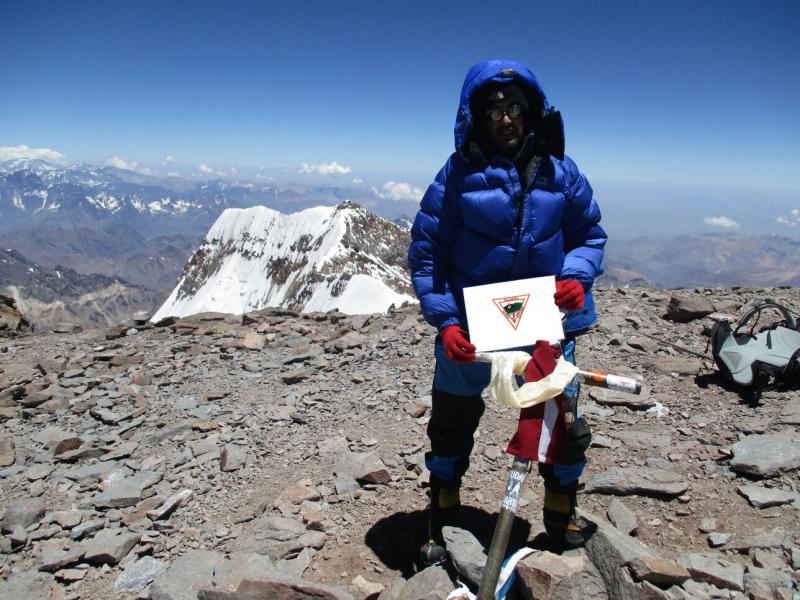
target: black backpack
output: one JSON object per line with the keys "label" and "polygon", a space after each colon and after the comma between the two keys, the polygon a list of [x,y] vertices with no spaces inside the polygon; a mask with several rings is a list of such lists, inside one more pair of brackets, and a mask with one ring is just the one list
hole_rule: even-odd
{"label": "black backpack", "polygon": [[[714,360],[721,373],[729,381],[752,390],[752,402],[757,404],[763,390],[767,387],[785,388],[800,385],[800,333],[797,320],[787,308],[774,302],[768,301],[754,307],[741,319],[735,329],[726,321],[717,322],[712,329],[710,341]],[[782,314],[784,320],[755,332],[762,311],[773,308]],[[746,326],[756,317],[751,326]]]}

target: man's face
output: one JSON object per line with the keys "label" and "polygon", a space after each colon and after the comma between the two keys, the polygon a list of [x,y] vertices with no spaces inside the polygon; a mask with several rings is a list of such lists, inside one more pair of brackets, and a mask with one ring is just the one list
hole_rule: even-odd
{"label": "man's face", "polygon": [[[511,102],[499,102],[492,105],[491,109],[486,111],[481,117],[483,121],[482,126],[486,140],[493,146],[494,151],[502,156],[511,157],[518,151],[525,133],[525,108],[518,104],[515,105],[523,110],[517,117],[512,116],[515,103]],[[502,115],[494,122],[490,116],[492,112]]]}

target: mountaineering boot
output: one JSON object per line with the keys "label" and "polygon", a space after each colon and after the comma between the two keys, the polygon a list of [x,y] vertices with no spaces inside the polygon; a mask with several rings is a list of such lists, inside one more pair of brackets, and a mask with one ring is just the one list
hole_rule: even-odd
{"label": "mountaineering boot", "polygon": [[564,548],[575,548],[583,546],[587,540],[584,534],[584,528],[576,515],[576,508],[577,484],[574,489],[557,491],[546,487],[545,491],[543,511],[543,519],[546,532],[549,538],[554,545]]}
{"label": "mountaineering boot", "polygon": [[460,492],[460,479],[449,481],[442,481],[432,475],[430,483],[430,502],[427,521],[427,529],[426,533],[427,541],[421,548],[421,561],[424,566],[440,565],[447,561],[447,555],[442,534],[443,527],[454,525],[458,520],[461,511]]}

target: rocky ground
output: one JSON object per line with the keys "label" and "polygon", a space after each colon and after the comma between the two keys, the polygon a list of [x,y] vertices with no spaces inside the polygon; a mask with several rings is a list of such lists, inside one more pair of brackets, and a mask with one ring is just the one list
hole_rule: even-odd
{"label": "rocky ground", "polygon": [[[381,315],[296,314],[274,308],[242,316],[206,314],[154,326],[142,323],[105,331],[32,335],[0,340],[0,553],[0,598],[377,598],[392,600],[443,597],[456,573],[433,568],[416,575],[427,475],[422,466],[429,407],[434,333],[412,306]],[[800,566],[800,432],[800,393],[768,391],[757,408],[715,376],[712,362],[680,352],[643,334],[651,334],[703,354],[710,326],[719,318],[737,316],[746,304],[769,297],[799,309],[800,289],[659,290],[633,289],[598,290],[600,322],[579,341],[579,366],[641,376],[645,391],[635,398],[584,386],[580,407],[595,432],[579,506],[598,531],[586,550],[559,557],[542,551],[531,557],[520,593],[542,597],[537,585],[570,584],[569,569],[582,572],[582,591],[554,597],[663,598],[793,598]],[[464,489],[464,531],[451,532],[487,546],[511,461],[503,451],[516,426],[516,412],[488,400]],[[541,481],[530,476],[512,536],[512,547],[543,547],[540,533]],[[462,580],[471,581],[465,559],[455,561]],[[454,552],[472,542],[453,542]]]}

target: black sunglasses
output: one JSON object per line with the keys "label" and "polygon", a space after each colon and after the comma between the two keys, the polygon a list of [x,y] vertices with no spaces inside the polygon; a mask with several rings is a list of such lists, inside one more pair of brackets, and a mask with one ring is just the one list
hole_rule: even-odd
{"label": "black sunglasses", "polygon": [[517,119],[521,117],[525,114],[525,106],[515,103],[509,107],[504,109],[502,108],[494,108],[484,111],[484,117],[485,119],[492,122],[499,122],[506,114],[512,119]]}

